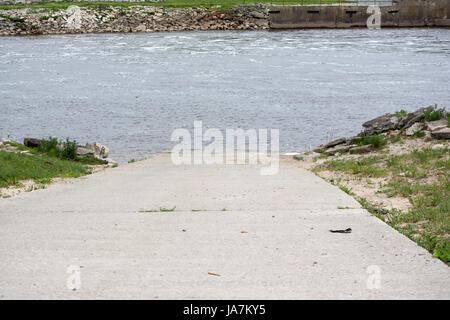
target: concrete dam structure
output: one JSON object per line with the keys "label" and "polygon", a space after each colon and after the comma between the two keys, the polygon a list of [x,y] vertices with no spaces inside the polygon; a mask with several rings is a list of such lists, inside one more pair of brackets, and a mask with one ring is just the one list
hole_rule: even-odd
{"label": "concrete dam structure", "polygon": [[[367,20],[374,12],[368,11],[369,5],[357,5],[351,4],[339,5],[299,6],[300,5],[284,6],[271,6],[269,13],[269,25],[271,29],[321,28],[338,28],[367,27]],[[379,6],[380,12],[380,27],[450,27],[450,0],[434,0],[430,1],[422,0],[405,0],[401,1],[393,1],[392,5],[384,6]]]}

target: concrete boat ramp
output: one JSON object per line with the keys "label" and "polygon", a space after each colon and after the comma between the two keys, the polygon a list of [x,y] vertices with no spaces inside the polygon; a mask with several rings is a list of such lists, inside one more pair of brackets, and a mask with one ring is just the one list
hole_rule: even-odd
{"label": "concrete boat ramp", "polygon": [[[0,200],[0,298],[5,299],[308,299],[450,299],[450,268],[423,249],[361,208],[357,202],[345,193],[298,166],[297,161],[289,158],[281,158],[279,174],[270,176],[262,176],[258,167],[250,165],[174,165],[167,153],[151,159],[113,168],[68,183],[51,185],[46,189],[21,194],[17,197]],[[352,228],[352,233],[333,233],[328,230]]]}

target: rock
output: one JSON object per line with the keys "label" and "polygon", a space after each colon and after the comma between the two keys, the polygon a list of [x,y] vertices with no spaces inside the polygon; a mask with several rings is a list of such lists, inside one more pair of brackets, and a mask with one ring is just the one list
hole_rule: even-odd
{"label": "rock", "polygon": [[333,147],[347,142],[347,139],[345,138],[341,138],[334,140],[323,145],[321,145],[312,151],[316,152],[321,153],[325,151],[325,149]]}
{"label": "rock", "polygon": [[431,149],[433,150],[437,150],[444,149],[446,146],[442,144],[436,144],[432,146]]}
{"label": "rock", "polygon": [[84,146],[78,146],[77,148],[77,152],[78,156],[87,156],[92,155],[98,158],[99,158],[103,159],[108,157],[109,155],[110,149],[105,146],[99,143],[95,142],[94,143],[88,144]]}
{"label": "rock", "polygon": [[353,147],[348,151],[352,154],[357,154],[370,152],[372,150],[372,146],[370,145],[364,145],[360,146],[357,146]]}
{"label": "rock", "polygon": [[263,12],[253,11],[251,13],[250,11],[250,16],[254,17],[252,18],[260,19],[264,19],[266,18],[264,13]]}
{"label": "rock", "polygon": [[94,156],[95,155],[95,151],[93,149],[86,147],[82,146],[78,146],[77,149],[77,155],[81,157],[90,156],[90,155]]}
{"label": "rock", "polygon": [[419,122],[417,122],[413,124],[413,125],[406,129],[406,130],[405,134],[408,136],[413,136],[416,132],[420,131],[423,127],[423,124]]}
{"label": "rock", "polygon": [[446,117],[443,118],[439,120],[428,122],[426,123],[427,129],[431,131],[435,131],[439,129],[444,128],[448,126],[448,121]]}
{"label": "rock", "polygon": [[361,139],[361,137],[359,136],[351,136],[353,137],[348,138],[345,143],[348,145],[350,145],[354,143],[354,141],[357,141]]}
{"label": "rock", "polygon": [[400,135],[401,131],[399,130],[391,130],[393,131],[389,131],[387,135],[387,136],[391,137],[395,137],[399,135]]}
{"label": "rock", "polygon": [[421,121],[424,117],[424,113],[427,108],[421,108],[417,110],[408,114],[400,119],[398,124],[397,127],[400,128],[408,128],[414,124],[415,123]]}
{"label": "rock", "polygon": [[340,138],[327,143],[323,146],[326,148],[330,148],[341,144],[343,144],[348,140],[344,137],[342,138]]}
{"label": "rock", "polygon": [[361,125],[365,128],[364,133],[367,135],[371,135],[391,130],[396,128],[399,122],[399,118],[396,116],[392,114],[386,114],[366,122]]}
{"label": "rock", "polygon": [[[8,16],[26,19],[26,24],[18,23],[0,17],[0,34],[7,35],[46,34],[83,33],[100,32],[141,32],[164,31],[199,30],[214,30],[261,29],[268,29],[268,5],[254,4],[246,4],[233,6],[230,13],[228,11],[224,12],[213,10],[221,6],[210,8],[201,7],[193,8],[168,8],[134,6],[123,8],[109,7],[107,10],[81,7],[79,11],[81,22],[80,28],[67,28],[67,22],[69,15],[66,9],[57,10],[50,15],[46,12],[34,12],[17,9],[7,10]],[[30,0],[22,0],[28,2]]]}
{"label": "rock", "polygon": [[450,129],[449,127],[445,127],[431,132],[432,137],[436,139],[450,139]]}
{"label": "rock", "polygon": [[23,141],[24,146],[32,148],[38,147],[42,145],[43,140],[34,138],[24,138],[24,143]]}
{"label": "rock", "polygon": [[138,27],[136,27],[135,31],[138,32],[145,32],[147,28],[146,27],[144,24],[139,25]]}
{"label": "rock", "polygon": [[322,153],[329,155],[336,155],[334,154],[345,152],[349,150],[352,146],[353,145],[339,145],[329,149],[327,149]]}
{"label": "rock", "polygon": [[114,165],[114,164],[118,164],[116,161],[110,158],[105,158],[104,160],[109,164]]}

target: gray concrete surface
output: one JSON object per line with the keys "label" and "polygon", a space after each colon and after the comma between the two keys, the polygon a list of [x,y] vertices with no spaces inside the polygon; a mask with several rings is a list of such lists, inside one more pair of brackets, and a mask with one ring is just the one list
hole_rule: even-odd
{"label": "gray concrete surface", "polygon": [[[65,184],[55,184],[46,189],[22,194],[14,198],[0,199],[0,298],[5,299],[101,299],[105,298],[122,299],[317,299],[406,299],[450,299],[450,272],[447,266],[411,241],[362,209],[357,202],[336,187],[329,184],[309,172],[299,168],[296,160],[282,159],[279,175],[261,176],[257,167],[245,165],[221,166],[173,166],[167,154],[152,159],[114,168]],[[81,287],[76,291],[67,289],[67,268],[72,265],[81,267]],[[367,282],[374,268],[380,271],[379,288],[368,288]],[[353,228],[351,234],[333,234],[328,229]],[[140,212],[174,206],[175,212]]]}
{"label": "gray concrete surface", "polygon": [[[269,25],[271,29],[309,28],[338,28],[367,27],[367,20],[374,12],[367,13],[368,7],[360,2],[359,5],[345,5],[335,6],[331,5],[305,6],[294,5],[278,6],[272,6],[269,11]],[[450,23],[448,22],[450,15],[450,0],[432,0],[428,1],[414,0],[404,0],[391,6],[380,6],[381,22],[381,28],[386,27],[447,27]]]}

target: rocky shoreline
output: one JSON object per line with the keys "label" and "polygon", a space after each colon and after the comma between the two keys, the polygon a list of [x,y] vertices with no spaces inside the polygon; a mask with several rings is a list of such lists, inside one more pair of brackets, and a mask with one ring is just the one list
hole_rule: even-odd
{"label": "rocky shoreline", "polygon": [[219,11],[202,7],[178,8],[168,8],[153,6],[133,6],[128,8],[112,6],[105,6],[94,8],[71,6],[65,10],[51,11],[43,9],[33,9],[29,8],[23,9],[0,10],[0,35],[6,36],[19,35],[60,34],[149,32],[200,30],[263,30],[269,28],[268,17],[268,6],[260,4],[237,5],[226,11]]}
{"label": "rocky shoreline", "polygon": [[426,120],[426,114],[436,112],[436,107],[431,106],[421,108],[413,112],[408,113],[404,111],[393,114],[389,113],[378,117],[362,124],[364,131],[360,135],[347,138],[342,137],[321,145],[314,150],[314,152],[321,153],[330,156],[347,152],[351,154],[367,153],[373,150],[374,146],[370,143],[361,145],[360,143],[364,136],[368,137],[379,134],[383,136],[392,137],[402,135],[412,137],[418,133],[429,141],[433,139],[450,139],[450,126],[449,128],[446,112],[442,108],[442,118],[435,120]]}
{"label": "rocky shoreline", "polygon": [[[362,133],[353,137],[336,139],[320,146],[312,151],[294,156],[300,168],[309,170],[353,197],[367,210],[432,253],[436,257],[450,265],[450,188],[449,172],[450,166],[450,114],[444,109],[435,106],[421,109],[409,113],[403,110],[383,115],[364,123]],[[341,206],[336,209],[346,209]]]}

